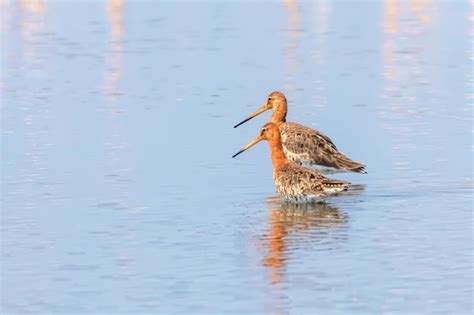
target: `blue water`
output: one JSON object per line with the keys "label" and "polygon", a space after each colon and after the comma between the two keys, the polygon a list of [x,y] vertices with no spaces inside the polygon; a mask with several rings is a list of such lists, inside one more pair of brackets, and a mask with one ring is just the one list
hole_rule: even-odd
{"label": "blue water", "polygon": [[[113,1],[78,2],[27,0],[1,2],[1,190],[1,314],[35,313],[272,314],[471,314],[473,289],[472,64],[473,16],[470,2],[396,1],[177,2]],[[261,106],[272,90],[284,91],[289,101],[289,119],[316,128],[329,135],[343,153],[367,165],[368,175],[337,174],[354,184],[348,193],[317,205],[298,207],[282,204],[273,185],[268,146],[263,142],[235,159],[230,157],[256,136],[271,113],[266,113],[236,129],[231,127]]]}

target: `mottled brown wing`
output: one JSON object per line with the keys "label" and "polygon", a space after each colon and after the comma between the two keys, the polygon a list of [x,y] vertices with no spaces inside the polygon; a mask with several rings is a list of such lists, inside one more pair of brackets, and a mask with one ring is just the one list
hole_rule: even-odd
{"label": "mottled brown wing", "polygon": [[288,122],[280,125],[280,130],[282,138],[283,146],[285,153],[289,159],[299,163],[303,162],[330,167],[337,169],[346,169],[361,172],[365,172],[363,169],[364,165],[353,161],[349,158],[337,150],[337,148],[331,140],[324,134],[319,131],[312,129],[296,123]]}
{"label": "mottled brown wing", "polygon": [[[329,146],[336,150],[338,149],[329,137],[323,133],[319,131],[302,125],[297,123],[291,122],[286,122],[280,126],[280,131],[285,134],[289,136],[295,137],[304,141],[308,137],[313,138],[312,142],[313,141],[324,143]],[[295,135],[289,135],[293,133]]]}
{"label": "mottled brown wing", "polygon": [[279,185],[278,189],[283,192],[290,195],[307,195],[316,194],[316,195],[324,193],[324,189],[322,185],[321,180],[325,178],[320,173],[315,170],[304,167],[291,162],[279,173],[278,184]]}
{"label": "mottled brown wing", "polygon": [[306,161],[314,164],[330,166],[331,162],[327,158],[339,152],[333,142],[324,134],[318,131],[301,125],[296,123],[288,123],[281,124],[280,130],[285,151],[287,151],[288,158],[299,162]]}
{"label": "mottled brown wing", "polygon": [[321,180],[321,181],[323,188],[328,189],[334,189],[347,190],[349,186],[350,182],[336,179],[329,178],[325,178]]}

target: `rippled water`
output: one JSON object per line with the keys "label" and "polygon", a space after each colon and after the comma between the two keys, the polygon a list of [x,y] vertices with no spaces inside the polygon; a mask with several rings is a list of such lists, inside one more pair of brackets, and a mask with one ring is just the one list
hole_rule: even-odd
{"label": "rippled water", "polygon": [[[1,85],[2,130],[1,313],[216,313],[300,314],[359,313],[467,314],[472,312],[472,208],[472,100],[473,18],[470,2],[436,2],[428,0],[368,2],[298,1],[272,2],[147,2],[133,1],[81,2],[0,1],[2,14]],[[368,175],[337,174],[355,184],[348,193],[322,204],[298,207],[282,204],[275,193],[267,144],[261,144],[235,159],[229,157],[254,137],[269,118],[269,112],[236,129],[231,127],[263,104],[271,90],[284,90],[289,100],[289,119],[325,131],[345,154],[367,164]]]}

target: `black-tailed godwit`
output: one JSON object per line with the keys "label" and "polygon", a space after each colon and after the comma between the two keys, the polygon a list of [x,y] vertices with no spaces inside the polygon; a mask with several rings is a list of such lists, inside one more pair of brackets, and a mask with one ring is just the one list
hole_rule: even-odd
{"label": "black-tailed godwit", "polygon": [[349,172],[367,173],[364,164],[355,162],[339,151],[330,138],[321,132],[293,122],[286,122],[286,118],[288,106],[286,98],[284,94],[280,92],[274,92],[269,95],[267,102],[253,114],[238,124],[233,127],[235,128],[264,112],[271,109],[273,110],[270,122],[277,125],[281,133],[283,149],[285,154],[290,160],[317,168],[324,173]]}
{"label": "black-tailed godwit", "polygon": [[245,151],[259,142],[266,139],[269,143],[271,151],[271,157],[274,170],[273,177],[277,189],[284,199],[290,202],[299,203],[318,201],[323,200],[326,196],[338,193],[348,188],[349,182],[324,177],[316,170],[305,167],[288,160],[283,151],[281,135],[278,126],[273,123],[268,123],[262,127],[261,132],[254,140],[233,156],[233,158]]}

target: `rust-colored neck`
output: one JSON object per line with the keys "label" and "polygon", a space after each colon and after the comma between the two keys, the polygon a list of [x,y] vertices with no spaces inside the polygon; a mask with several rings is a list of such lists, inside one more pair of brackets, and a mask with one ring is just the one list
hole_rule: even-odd
{"label": "rust-colored neck", "polygon": [[279,105],[279,106],[274,109],[270,122],[277,124],[279,124],[283,122],[286,122],[287,108],[287,104],[288,103],[284,102],[280,104]]}
{"label": "rust-colored neck", "polygon": [[275,171],[278,171],[284,168],[288,162],[288,161],[283,151],[282,143],[280,134],[279,131],[276,135],[269,140],[270,147],[271,153],[271,157],[272,161]]}

